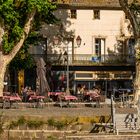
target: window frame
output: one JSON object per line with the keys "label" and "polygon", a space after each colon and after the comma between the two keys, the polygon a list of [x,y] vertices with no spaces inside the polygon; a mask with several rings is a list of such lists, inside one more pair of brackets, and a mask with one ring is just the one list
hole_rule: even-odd
{"label": "window frame", "polygon": [[[101,38],[95,38],[95,55],[97,56],[101,56]],[[97,41],[99,42],[96,42]]]}
{"label": "window frame", "polygon": [[70,12],[70,18],[73,19],[77,19],[77,10],[75,9],[71,9]]}
{"label": "window frame", "polygon": [[93,10],[93,19],[101,20],[100,19],[100,10]]}

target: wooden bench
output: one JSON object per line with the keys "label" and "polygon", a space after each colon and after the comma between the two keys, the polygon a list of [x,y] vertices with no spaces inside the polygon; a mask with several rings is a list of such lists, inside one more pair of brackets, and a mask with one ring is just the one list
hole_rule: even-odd
{"label": "wooden bench", "polygon": [[100,133],[101,132],[110,133],[114,131],[114,126],[112,122],[111,121],[111,117],[110,115],[107,121],[105,121],[105,116],[101,116],[99,122],[97,123],[93,123],[93,127],[91,131],[89,132],[92,133]]}

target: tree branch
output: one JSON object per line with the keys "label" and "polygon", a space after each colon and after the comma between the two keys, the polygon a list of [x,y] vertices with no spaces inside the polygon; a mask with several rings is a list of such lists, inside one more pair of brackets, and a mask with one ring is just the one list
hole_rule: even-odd
{"label": "tree branch", "polygon": [[15,56],[23,45],[23,44],[29,33],[32,26],[32,23],[34,19],[35,13],[36,15],[36,10],[35,10],[33,11],[28,15],[27,20],[26,22],[23,30],[24,32],[21,37],[20,41],[17,43],[9,54],[4,56],[5,58],[5,62],[6,60],[8,64]]}
{"label": "tree branch", "polygon": [[2,43],[4,32],[4,30],[2,26],[0,26],[0,51],[2,51]]}
{"label": "tree branch", "polygon": [[138,28],[139,26],[137,22],[137,18],[136,20],[134,13],[129,7],[129,5],[128,0],[119,0],[120,5],[125,13],[128,17],[130,21],[133,28],[133,32],[135,37],[138,38],[140,37],[140,32]]}

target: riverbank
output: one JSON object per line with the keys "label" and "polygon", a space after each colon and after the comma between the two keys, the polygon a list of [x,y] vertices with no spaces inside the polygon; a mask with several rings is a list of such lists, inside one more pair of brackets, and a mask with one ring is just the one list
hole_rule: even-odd
{"label": "riverbank", "polygon": [[[9,109],[0,109],[0,114],[2,114],[5,123],[9,125],[10,127],[5,128],[5,131],[4,131],[2,140],[92,140],[92,139],[96,140],[100,140],[104,139],[109,138],[109,140],[127,140],[128,137],[120,137],[121,133],[120,133],[118,138],[117,133],[116,132],[114,136],[112,132],[113,132],[111,121],[111,107],[106,105],[99,108],[92,106],[94,107],[88,107],[83,104],[77,104],[69,108],[62,108],[57,106],[53,106],[53,104],[45,104],[44,108],[31,108],[22,104],[18,108],[14,109],[15,108]],[[122,114],[137,113],[135,108],[128,108],[130,107],[124,108],[116,107],[115,109],[117,114]],[[95,131],[95,133],[91,133],[93,128],[94,127],[96,123],[101,123],[108,127],[101,126],[98,130],[100,131]],[[139,135],[134,135],[131,133],[131,136],[129,140],[138,140],[140,139]],[[130,134],[130,133],[127,133],[127,135]]]}

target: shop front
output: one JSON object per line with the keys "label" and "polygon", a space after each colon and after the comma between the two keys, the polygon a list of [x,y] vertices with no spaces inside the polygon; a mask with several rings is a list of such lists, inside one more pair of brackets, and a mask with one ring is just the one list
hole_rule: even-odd
{"label": "shop front", "polygon": [[[132,91],[133,89],[133,76],[131,71],[108,71],[104,72],[98,71],[91,72],[87,71],[87,72],[76,71],[75,74],[75,82],[74,89],[75,95],[77,91],[77,87],[84,85],[85,85],[87,90],[91,90],[92,88],[97,86],[101,88],[102,92],[106,97],[110,97],[111,94],[113,94],[114,89],[127,89]],[[118,96],[117,94],[116,96]]]}

